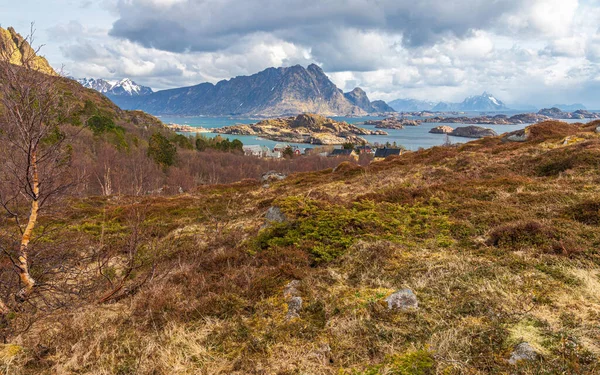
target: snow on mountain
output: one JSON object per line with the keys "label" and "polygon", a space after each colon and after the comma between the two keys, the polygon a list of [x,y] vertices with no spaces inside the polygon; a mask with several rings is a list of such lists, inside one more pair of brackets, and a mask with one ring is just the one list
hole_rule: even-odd
{"label": "snow on mountain", "polygon": [[485,92],[481,95],[468,97],[461,103],[451,103],[441,102],[432,109],[435,111],[496,111],[508,109],[504,103],[491,94]]}
{"label": "snow on mountain", "polygon": [[147,95],[153,93],[153,90],[149,87],[136,84],[135,82],[128,78],[122,79],[118,81],[111,81],[102,79],[88,78],[76,79],[82,85],[87,88],[93,89],[109,96],[136,96]]}

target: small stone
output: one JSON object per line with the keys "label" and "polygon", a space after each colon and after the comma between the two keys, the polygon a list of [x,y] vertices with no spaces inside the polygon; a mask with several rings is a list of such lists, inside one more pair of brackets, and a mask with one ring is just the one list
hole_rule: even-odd
{"label": "small stone", "polygon": [[265,182],[270,182],[282,180],[286,178],[287,177],[285,174],[279,173],[275,171],[270,171],[262,175],[262,181]]}
{"label": "small stone", "polygon": [[510,357],[509,362],[512,365],[514,365],[521,361],[533,361],[537,359],[538,355],[537,351],[527,342],[523,342],[516,346]]}
{"label": "small stone", "polygon": [[288,311],[286,317],[287,320],[293,319],[299,317],[299,313],[302,308],[302,303],[303,301],[301,297],[296,296],[289,299],[288,304]]}
{"label": "small stone", "polygon": [[299,296],[299,292],[297,288],[301,285],[299,280],[292,280],[284,287],[283,295],[287,298],[298,296]]}
{"label": "small stone", "polygon": [[268,209],[268,210],[265,217],[267,224],[270,223],[274,222],[278,223],[282,223],[287,221],[287,219],[285,215],[278,206],[273,206]]}
{"label": "small stone", "polygon": [[416,296],[411,289],[404,289],[390,295],[385,301],[388,303],[388,309],[398,309],[402,310],[417,309],[418,307],[418,301]]}

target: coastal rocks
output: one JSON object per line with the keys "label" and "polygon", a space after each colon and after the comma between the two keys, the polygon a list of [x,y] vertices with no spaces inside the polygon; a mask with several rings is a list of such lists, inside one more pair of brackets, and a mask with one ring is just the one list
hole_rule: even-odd
{"label": "coastal rocks", "polygon": [[532,124],[537,123],[548,120],[551,118],[549,117],[544,115],[531,113],[524,113],[526,114],[521,114],[515,115],[509,118],[509,122],[512,124]]}
{"label": "coastal rocks", "polygon": [[284,288],[283,295],[287,300],[288,310],[286,316],[286,320],[290,320],[299,317],[299,314],[302,308],[303,301],[299,294],[299,290],[297,289],[300,285],[300,280],[291,280]]}
{"label": "coastal rocks", "polygon": [[592,112],[585,110],[579,110],[572,112],[564,112],[558,108],[554,107],[552,108],[545,108],[539,111],[538,114],[546,116],[553,119],[593,119],[600,118],[600,114]]}
{"label": "coastal rocks", "polygon": [[214,129],[215,133],[239,135],[253,135],[280,142],[295,143],[304,143],[322,145],[333,145],[346,143],[363,144],[367,142],[362,136],[367,135],[387,135],[386,131],[365,129],[345,122],[338,122],[328,118],[319,115],[309,114],[301,114],[296,117],[282,118],[264,120],[252,125],[241,124],[237,125],[224,127],[219,129]]}
{"label": "coastal rocks", "polygon": [[369,120],[364,122],[364,125],[373,125],[379,129],[402,129],[406,126],[420,126],[420,121],[411,120],[405,119],[398,119],[394,117],[390,117],[382,120]]}
{"label": "coastal rocks", "polygon": [[423,120],[423,122],[432,123],[439,123],[485,125],[505,125],[528,124],[532,124],[551,119],[550,117],[541,114],[527,113],[525,114],[520,114],[510,117],[503,115],[471,117],[462,116],[444,117],[437,116]]}
{"label": "coastal rocks", "polygon": [[538,358],[538,354],[536,350],[527,342],[523,342],[516,346],[511,355],[508,361],[511,365],[515,365],[522,361],[533,361]]}
{"label": "coastal rocks", "polygon": [[453,128],[449,126],[444,125],[442,126],[438,126],[430,130],[429,133],[436,134],[448,134],[452,133],[454,129]]}
{"label": "coastal rocks", "polygon": [[450,135],[459,137],[476,138],[480,138],[497,136],[497,133],[491,129],[477,126],[468,126],[466,127],[459,127],[453,130]]}
{"label": "coastal rocks", "polygon": [[401,310],[403,311],[417,309],[418,307],[418,301],[416,296],[412,290],[408,289],[402,289],[386,298],[385,300],[388,304],[388,309],[393,310]]}

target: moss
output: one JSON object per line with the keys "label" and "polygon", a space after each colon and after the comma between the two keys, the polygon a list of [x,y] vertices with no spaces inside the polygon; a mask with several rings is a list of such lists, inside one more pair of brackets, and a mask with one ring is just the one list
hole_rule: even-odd
{"label": "moss", "polygon": [[453,243],[449,236],[451,225],[444,213],[438,208],[432,205],[413,206],[389,203],[376,203],[368,200],[351,203],[350,205],[340,205],[298,197],[290,197],[275,202],[290,219],[289,223],[278,224],[264,230],[259,234],[254,242],[255,248],[262,250],[275,247],[295,246],[308,251],[317,263],[331,261],[339,257],[353,244],[360,239],[371,240],[385,239],[395,241],[419,238],[430,238],[439,246],[447,247]]}
{"label": "moss", "polygon": [[389,357],[381,364],[369,367],[362,372],[354,372],[353,375],[375,375],[379,374],[402,375],[427,375],[435,373],[435,362],[431,353],[426,350],[415,350],[399,355],[394,355]]}

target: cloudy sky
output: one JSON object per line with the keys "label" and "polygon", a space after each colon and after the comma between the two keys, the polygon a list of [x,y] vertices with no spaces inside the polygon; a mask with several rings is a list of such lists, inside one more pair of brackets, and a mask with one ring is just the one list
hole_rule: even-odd
{"label": "cloudy sky", "polygon": [[213,82],[239,75],[252,74],[271,66],[307,65],[313,62],[321,66],[338,86],[346,91],[358,86],[364,88],[372,99],[392,100],[398,98],[459,101],[466,96],[488,91],[513,106],[528,104],[539,106],[579,102],[592,109],[600,109],[600,0],[236,0],[23,0],[1,5],[1,27],[13,26],[22,33],[27,33],[30,22],[35,21],[37,44],[44,44],[42,52],[54,67],[64,66],[64,70],[73,76],[113,79],[127,77],[156,89],[186,86],[206,81]]}

